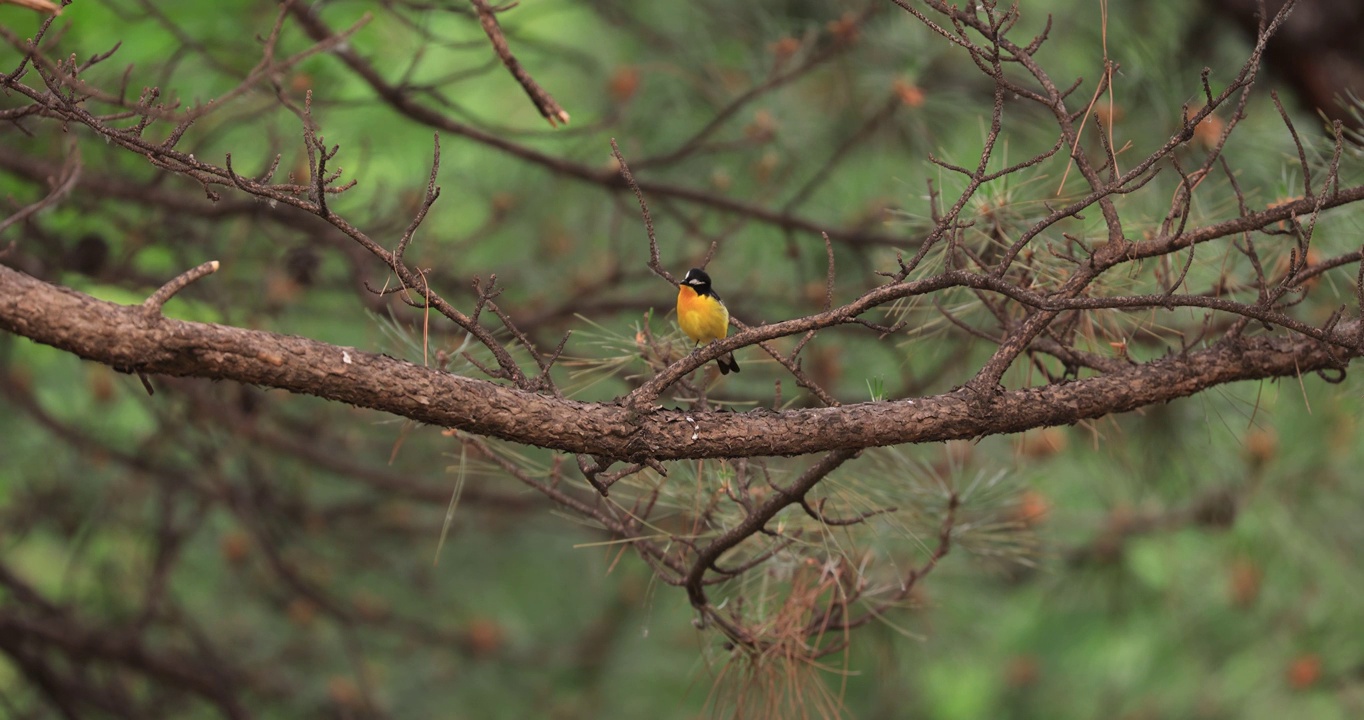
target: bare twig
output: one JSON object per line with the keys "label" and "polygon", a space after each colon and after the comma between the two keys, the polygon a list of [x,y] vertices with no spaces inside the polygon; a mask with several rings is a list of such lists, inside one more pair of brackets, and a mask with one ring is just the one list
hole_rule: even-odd
{"label": "bare twig", "polygon": [[476,11],[483,29],[489,38],[497,55],[530,98],[542,116],[555,128],[559,123],[567,125],[570,119],[569,114],[529,74],[511,52],[495,15],[496,11],[489,6],[485,0],[470,0]]}
{"label": "bare twig", "polygon": [[206,262],[187,271],[177,276],[162,286],[144,301],[142,306],[147,313],[159,315],[164,305],[176,294],[190,284],[218,270],[220,266],[220,262],[215,260]]}

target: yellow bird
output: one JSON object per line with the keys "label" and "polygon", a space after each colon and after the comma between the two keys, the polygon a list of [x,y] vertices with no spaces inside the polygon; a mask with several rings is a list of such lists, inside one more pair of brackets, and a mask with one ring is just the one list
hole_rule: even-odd
{"label": "yellow bird", "polygon": [[[711,278],[701,269],[693,268],[687,272],[679,287],[677,303],[678,324],[685,333],[698,344],[720,340],[727,335],[729,314],[719,296],[711,287]],[[717,363],[722,374],[741,371],[731,352],[718,358]]]}

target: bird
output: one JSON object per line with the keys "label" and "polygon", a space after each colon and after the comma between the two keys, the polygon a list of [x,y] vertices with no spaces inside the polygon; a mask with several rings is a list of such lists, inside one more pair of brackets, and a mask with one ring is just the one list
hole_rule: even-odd
{"label": "bird", "polygon": [[[698,268],[691,268],[680,283],[677,304],[678,324],[685,333],[698,344],[723,339],[728,332],[729,314],[720,297],[712,288],[710,275]],[[740,369],[731,352],[716,359],[721,374],[738,373]]]}

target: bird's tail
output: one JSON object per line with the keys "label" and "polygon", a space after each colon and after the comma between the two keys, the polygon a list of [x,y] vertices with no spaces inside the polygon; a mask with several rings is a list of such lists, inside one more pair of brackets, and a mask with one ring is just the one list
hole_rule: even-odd
{"label": "bird's tail", "polygon": [[740,368],[732,353],[719,357],[716,361],[722,375],[732,372],[736,373],[740,372]]}

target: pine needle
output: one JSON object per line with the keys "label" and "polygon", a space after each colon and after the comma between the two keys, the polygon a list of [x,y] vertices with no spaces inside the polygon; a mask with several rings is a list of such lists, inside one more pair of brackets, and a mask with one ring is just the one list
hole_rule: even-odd
{"label": "pine needle", "polygon": [[447,537],[465,482],[466,456],[466,447],[461,444],[460,459],[455,484],[443,523],[436,550],[433,559],[433,567],[438,565],[440,554]]}

